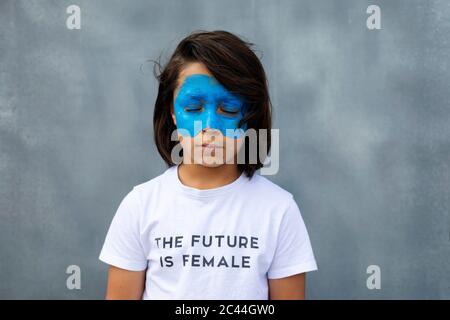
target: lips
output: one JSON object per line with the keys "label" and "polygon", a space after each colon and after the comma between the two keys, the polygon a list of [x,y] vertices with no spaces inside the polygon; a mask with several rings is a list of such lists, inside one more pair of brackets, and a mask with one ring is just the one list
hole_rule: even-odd
{"label": "lips", "polygon": [[211,148],[221,148],[221,147],[220,145],[210,144],[202,144],[202,147]]}
{"label": "lips", "polygon": [[203,143],[201,146],[205,148],[222,148],[222,146],[220,145],[215,144],[211,143]]}

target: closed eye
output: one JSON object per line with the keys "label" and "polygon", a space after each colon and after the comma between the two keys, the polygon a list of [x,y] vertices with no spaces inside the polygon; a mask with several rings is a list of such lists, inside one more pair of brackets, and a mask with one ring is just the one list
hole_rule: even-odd
{"label": "closed eye", "polygon": [[203,108],[203,106],[199,105],[190,105],[186,107],[183,109],[187,112],[198,112],[202,110]]}
{"label": "closed eye", "polygon": [[228,107],[226,107],[222,105],[219,106],[220,111],[226,114],[233,115],[237,114],[239,113],[239,109]]}

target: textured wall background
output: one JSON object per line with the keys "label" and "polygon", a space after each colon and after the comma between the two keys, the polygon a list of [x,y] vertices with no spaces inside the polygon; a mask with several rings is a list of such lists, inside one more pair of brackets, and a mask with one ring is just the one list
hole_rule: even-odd
{"label": "textured wall background", "polygon": [[[109,224],[122,198],[132,187],[161,173],[165,168],[152,141],[152,115],[157,86],[146,60],[163,54],[166,59],[181,38],[196,29],[226,29],[254,42],[268,74],[275,114],[274,127],[280,129],[281,168],[278,175],[268,177],[294,194],[307,225],[320,270],[308,275],[307,294],[310,299],[450,298],[450,202],[449,197],[450,175],[450,40],[450,4],[447,0],[301,1],[169,1],[52,0],[28,1],[0,0],[0,298],[22,298],[103,299],[107,267],[97,259]],[[66,267],[73,264],[81,266],[82,290],[66,289]],[[81,7],[81,30],[67,30],[66,25],[66,7],[75,3]],[[370,31],[366,26],[368,4],[380,5],[382,29]],[[368,290],[366,267],[373,264],[381,267],[381,290]]]}

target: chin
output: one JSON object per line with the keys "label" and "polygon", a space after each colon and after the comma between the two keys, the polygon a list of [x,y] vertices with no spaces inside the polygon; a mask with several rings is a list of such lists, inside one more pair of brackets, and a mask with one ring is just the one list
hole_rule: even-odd
{"label": "chin", "polygon": [[219,167],[225,164],[224,160],[222,159],[217,159],[208,157],[209,158],[205,159],[206,157],[204,157],[200,163],[202,166],[207,167],[213,168],[218,167]]}

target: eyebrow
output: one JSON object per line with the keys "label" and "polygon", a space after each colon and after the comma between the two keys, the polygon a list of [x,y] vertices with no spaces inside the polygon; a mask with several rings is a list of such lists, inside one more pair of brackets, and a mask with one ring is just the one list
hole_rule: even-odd
{"label": "eyebrow", "polygon": [[189,93],[191,94],[187,94],[186,97],[191,99],[198,100],[204,100],[206,96],[204,94],[200,93]]}
{"label": "eyebrow", "polygon": [[219,101],[230,104],[235,105],[242,105],[243,103],[239,98],[231,96],[232,95],[225,95],[227,96],[223,96],[219,97]]}
{"label": "eyebrow", "polygon": [[203,99],[207,96],[205,94],[197,93],[192,93],[194,94],[190,95],[192,98],[197,99]]}

